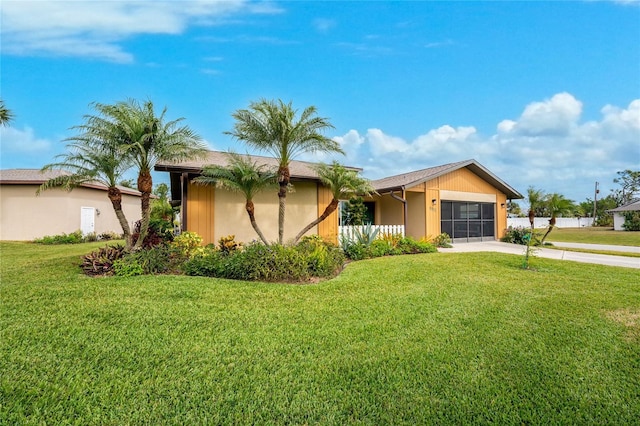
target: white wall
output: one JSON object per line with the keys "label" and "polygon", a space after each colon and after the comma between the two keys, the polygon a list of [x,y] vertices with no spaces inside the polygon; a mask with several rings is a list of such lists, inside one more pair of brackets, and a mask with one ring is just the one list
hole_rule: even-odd
{"label": "white wall", "polygon": [[[561,228],[576,228],[592,226],[593,222],[593,218],[556,218],[556,227]],[[529,217],[524,218],[507,218],[507,227],[525,227],[529,228],[530,226]],[[536,217],[534,220],[534,228],[545,228],[548,226],[550,218],[542,218]]]}

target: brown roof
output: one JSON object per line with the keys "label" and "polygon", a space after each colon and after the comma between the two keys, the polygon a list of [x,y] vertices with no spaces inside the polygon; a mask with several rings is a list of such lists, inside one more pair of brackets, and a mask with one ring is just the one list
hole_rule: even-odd
{"label": "brown roof", "polygon": [[[6,169],[4,170],[0,170],[0,184],[7,185],[40,185],[51,179],[61,176],[70,175],[70,172],[63,170],[52,170],[42,171],[38,169]],[[84,187],[106,191],[108,187],[100,182],[90,182],[80,185]],[[123,194],[126,194],[140,196],[140,192],[134,189],[121,186],[117,186]]]}
{"label": "brown roof", "polygon": [[[185,172],[189,173],[200,174],[204,166],[211,165],[227,166],[229,153],[220,151],[209,151],[207,155],[204,159],[193,161],[186,161],[178,163],[157,161],[155,168],[156,171],[175,172]],[[318,176],[313,166],[318,163],[299,161],[290,161],[289,167],[291,178],[307,180],[317,180]],[[270,167],[277,168],[279,164],[275,158],[252,155],[248,155],[251,161],[256,162],[261,165],[266,165]],[[351,167],[346,167],[360,172],[362,169]]]}
{"label": "brown roof", "polygon": [[640,200],[636,200],[628,204],[618,207],[614,209],[608,210],[608,212],[613,212],[634,211],[640,211]]}
{"label": "brown roof", "polygon": [[472,159],[459,162],[442,165],[380,179],[372,181],[372,185],[378,193],[384,193],[411,188],[427,181],[462,168],[466,168],[506,194],[508,199],[520,199],[524,198],[521,194],[496,176],[483,166],[476,161]]}

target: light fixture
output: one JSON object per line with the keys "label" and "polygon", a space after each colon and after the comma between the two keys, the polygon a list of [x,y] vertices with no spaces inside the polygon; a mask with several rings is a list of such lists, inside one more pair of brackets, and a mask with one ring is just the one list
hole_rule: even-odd
{"label": "light fixture", "polygon": [[501,203],[501,208],[505,208],[505,203]]}
{"label": "light fixture", "polygon": [[99,209],[96,209],[96,214],[99,216],[101,213]]}
{"label": "light fixture", "polygon": [[432,199],[431,202],[432,200],[432,205],[435,206],[437,201],[437,199]]}

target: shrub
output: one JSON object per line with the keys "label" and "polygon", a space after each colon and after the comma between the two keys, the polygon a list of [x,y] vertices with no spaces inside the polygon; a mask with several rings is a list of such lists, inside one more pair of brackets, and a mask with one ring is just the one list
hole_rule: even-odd
{"label": "shrub", "polygon": [[50,245],[61,244],[76,244],[84,242],[82,232],[79,230],[69,234],[63,233],[59,235],[45,236],[39,239],[35,239],[34,242],[40,244]]}
{"label": "shrub", "polygon": [[134,260],[130,260],[126,258],[122,258],[114,262],[113,267],[114,275],[122,277],[129,277],[136,276],[144,274],[144,270],[142,266],[138,262]]}
{"label": "shrub", "polygon": [[451,247],[451,241],[452,243],[450,236],[446,233],[441,233],[433,239],[433,243],[436,247],[447,248]]}
{"label": "shrub", "polygon": [[171,247],[180,255],[185,258],[191,257],[202,249],[201,245],[203,240],[197,233],[193,232],[182,232],[179,236],[175,237],[171,243]]}
{"label": "shrub", "polygon": [[276,244],[266,246],[258,241],[247,245],[241,250],[230,252],[225,263],[225,274],[226,278],[246,280],[255,280],[271,282],[284,281],[304,281],[310,278],[305,257],[294,247],[289,247]]}
{"label": "shrub", "polygon": [[123,235],[119,235],[114,232],[105,232],[100,234],[99,233],[98,240],[100,240],[107,241],[115,239],[121,239]]}
{"label": "shrub", "polygon": [[397,248],[404,254],[432,253],[437,252],[437,248],[432,244],[428,242],[424,241],[417,241],[409,237],[403,237],[399,242]]}
{"label": "shrub", "polygon": [[333,244],[326,242],[319,235],[304,236],[295,248],[306,258],[308,272],[311,276],[320,277],[326,277],[335,275],[341,269],[345,259],[344,252],[338,247]]}
{"label": "shrub", "polygon": [[112,275],[114,262],[123,257],[125,250],[124,246],[120,245],[114,246],[106,246],[103,248],[98,249],[82,257],[81,267],[85,274],[92,276],[103,275]]}
{"label": "shrub", "polygon": [[220,250],[224,253],[228,253],[232,252],[241,248],[242,244],[235,241],[235,235],[228,235],[228,236],[220,238],[218,242]]}
{"label": "shrub", "polygon": [[355,261],[364,259],[368,256],[367,251],[367,247],[363,244],[358,242],[352,241],[342,242],[342,248],[344,252],[346,257],[350,259]]}
{"label": "shrub", "polygon": [[186,274],[192,276],[196,276],[217,277],[221,278],[225,277],[224,270],[224,259],[220,251],[214,249],[206,246],[202,251],[197,253],[192,257],[186,260],[181,266],[182,271]]}
{"label": "shrub", "polygon": [[[530,237],[531,237],[531,229],[527,227],[509,227],[506,231],[505,236],[501,238],[501,241],[504,242],[523,245],[527,245]],[[534,231],[532,245],[539,245],[539,237],[541,236]]]}
{"label": "shrub", "polygon": [[622,226],[626,231],[640,231],[640,212],[636,211],[628,211],[623,213],[623,215],[625,220]]}
{"label": "shrub", "polygon": [[[168,221],[160,219],[152,219],[149,224],[148,232],[143,243],[142,248],[148,248],[171,242],[173,239],[173,224]],[[132,235],[132,241],[135,243],[139,237],[142,221],[140,220],[135,223]]]}
{"label": "shrub", "polygon": [[368,253],[370,257],[380,257],[388,255],[393,254],[397,251],[397,245],[400,240],[398,239],[393,247],[392,244],[389,240],[382,239],[378,240],[374,240],[368,248]]}

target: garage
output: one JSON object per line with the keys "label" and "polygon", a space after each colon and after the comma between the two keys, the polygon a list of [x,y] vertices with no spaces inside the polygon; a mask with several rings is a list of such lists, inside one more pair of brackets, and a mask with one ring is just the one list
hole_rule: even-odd
{"label": "garage", "polygon": [[495,240],[495,203],[448,201],[445,200],[441,202],[441,232],[446,233],[451,237],[453,242],[468,242],[488,240],[490,241]]}

